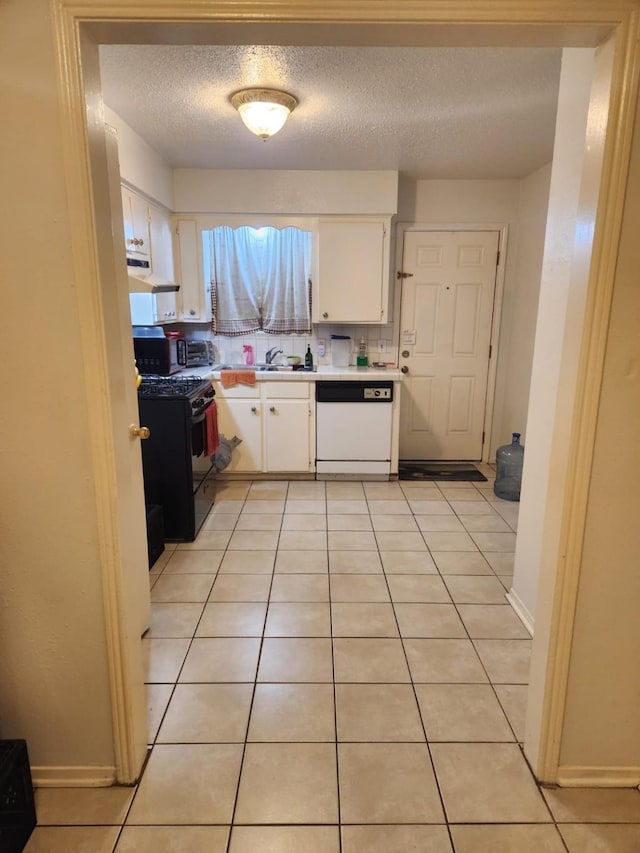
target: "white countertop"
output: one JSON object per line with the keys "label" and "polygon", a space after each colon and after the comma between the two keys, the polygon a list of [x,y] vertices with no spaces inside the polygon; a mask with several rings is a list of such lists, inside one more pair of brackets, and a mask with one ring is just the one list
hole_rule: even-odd
{"label": "white countertop", "polygon": [[[256,370],[256,381],[302,381],[311,382],[327,380],[341,381],[356,380],[385,380],[397,382],[402,381],[403,375],[399,369],[395,367],[384,368],[362,367],[334,367],[330,365],[317,365],[316,371],[310,372],[285,368],[276,371],[264,370]],[[221,371],[216,370],[212,367],[200,367],[196,368],[187,368],[174,376],[182,378],[195,377],[216,380],[220,379]]]}

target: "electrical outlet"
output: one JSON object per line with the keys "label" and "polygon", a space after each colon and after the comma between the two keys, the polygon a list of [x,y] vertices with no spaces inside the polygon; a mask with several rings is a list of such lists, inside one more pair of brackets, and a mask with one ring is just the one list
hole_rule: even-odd
{"label": "electrical outlet", "polygon": [[382,353],[386,351],[387,347],[387,341],[381,338],[378,342],[378,351]]}
{"label": "electrical outlet", "polygon": [[317,353],[318,357],[324,357],[326,348],[325,341],[324,339],[319,339],[317,342]]}

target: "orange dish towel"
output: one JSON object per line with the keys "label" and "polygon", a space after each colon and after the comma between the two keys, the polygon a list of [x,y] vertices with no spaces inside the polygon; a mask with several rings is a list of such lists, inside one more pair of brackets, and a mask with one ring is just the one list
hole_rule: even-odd
{"label": "orange dish towel", "polygon": [[219,444],[219,439],[217,415],[217,407],[215,402],[212,402],[206,411],[205,416],[205,456],[212,456],[218,448]]}
{"label": "orange dish towel", "polygon": [[221,383],[224,388],[227,388],[237,384],[242,384],[252,386],[256,384],[256,372],[253,370],[222,370],[220,374]]}

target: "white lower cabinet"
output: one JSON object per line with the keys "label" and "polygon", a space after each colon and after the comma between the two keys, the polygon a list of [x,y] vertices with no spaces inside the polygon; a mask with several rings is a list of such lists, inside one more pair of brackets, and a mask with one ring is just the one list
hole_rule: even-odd
{"label": "white lower cabinet", "polygon": [[228,473],[241,472],[256,472],[262,470],[262,452],[261,405],[259,399],[237,399],[231,396],[221,396],[217,386],[216,395],[219,433],[230,439],[237,435],[243,441],[233,450],[231,462],[224,471]]}
{"label": "white lower cabinet", "polygon": [[236,435],[243,440],[233,452],[231,464],[225,469],[225,473],[309,473],[314,471],[315,422],[314,415],[313,385],[306,382],[273,382],[258,382],[254,387],[240,386],[224,389],[219,382],[215,382],[219,432],[229,438]]}

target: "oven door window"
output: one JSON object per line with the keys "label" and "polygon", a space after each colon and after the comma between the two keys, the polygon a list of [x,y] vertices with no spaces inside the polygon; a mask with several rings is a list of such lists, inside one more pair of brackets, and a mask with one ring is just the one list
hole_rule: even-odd
{"label": "oven door window", "polygon": [[193,483],[193,491],[194,495],[203,484],[212,467],[212,459],[205,454],[206,442],[206,422],[205,411],[192,418],[191,425],[191,448]]}

